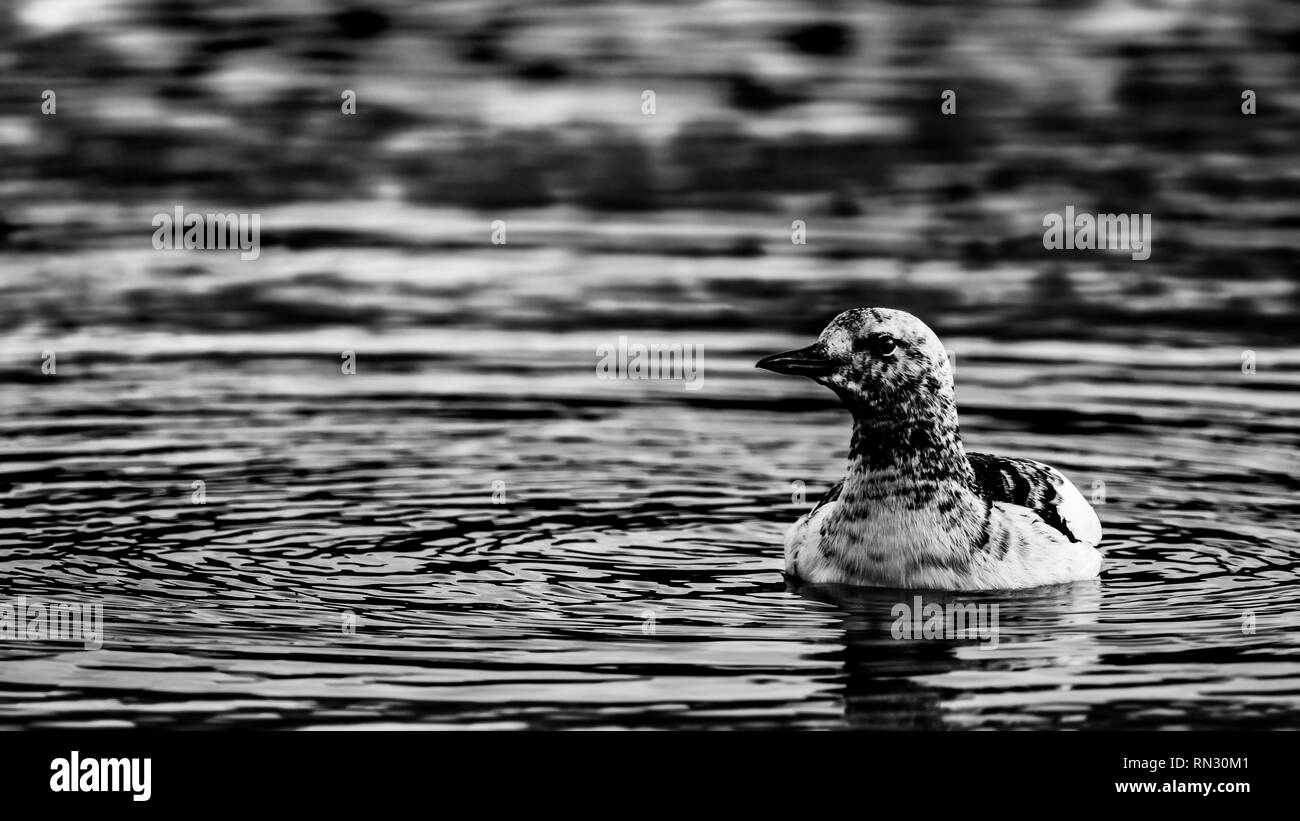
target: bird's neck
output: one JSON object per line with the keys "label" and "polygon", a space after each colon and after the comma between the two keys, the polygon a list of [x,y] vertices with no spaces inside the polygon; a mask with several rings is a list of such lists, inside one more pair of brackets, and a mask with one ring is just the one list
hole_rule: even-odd
{"label": "bird's neck", "polygon": [[855,413],[852,439],[849,452],[849,483],[866,496],[879,498],[898,492],[925,493],[955,486],[969,486],[973,479],[973,471],[962,446],[955,408],[947,403],[923,413],[904,417],[883,417]]}
{"label": "bird's neck", "polygon": [[885,419],[856,412],[847,474],[837,504],[822,525],[825,555],[832,560],[858,569],[859,576],[887,586],[907,586],[921,567],[942,567],[959,572],[968,564],[972,547],[980,542],[986,506],[973,489],[973,469],[962,448],[955,410],[950,404],[906,416],[896,413]]}

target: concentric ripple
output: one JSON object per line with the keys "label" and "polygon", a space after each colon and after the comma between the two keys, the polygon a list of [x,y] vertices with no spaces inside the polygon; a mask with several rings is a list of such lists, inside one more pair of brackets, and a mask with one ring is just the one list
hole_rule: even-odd
{"label": "concentric ripple", "polygon": [[[755,371],[754,359],[805,339],[795,319],[764,328],[754,317],[791,316],[808,272],[785,259],[744,261],[769,288],[738,296],[736,260],[583,259],[524,249],[505,259],[368,249],[363,253],[302,253],[242,284],[240,301],[205,299],[230,287],[227,269],[192,271],[181,279],[135,251],[22,259],[2,287],[11,298],[79,276],[85,305],[11,324],[0,353],[0,570],[4,600],[99,602],[105,623],[102,649],[67,641],[0,641],[0,726],[537,727],[1264,727],[1300,725],[1300,499],[1296,491],[1300,347],[1271,345],[1253,376],[1239,368],[1243,342],[1224,332],[1098,334],[1081,339],[1007,338],[997,312],[953,308],[927,317],[958,355],[958,392],[967,447],[1051,461],[1095,499],[1107,534],[1104,578],[1066,587],[954,600],[998,607],[998,644],[960,639],[894,639],[892,609],[913,592],[791,588],[778,572],[782,530],[840,475],[848,434],[846,415],[812,385]],[[705,388],[694,392],[672,383],[596,380],[594,347],[625,334],[705,345]],[[660,298],[659,322],[619,318]],[[247,304],[294,304],[292,316],[269,309],[251,322]],[[40,373],[40,351],[58,352],[57,376]],[[356,352],[357,374],[341,374],[341,351]],[[704,310],[732,293],[734,311]],[[611,270],[632,269],[614,288]]]}

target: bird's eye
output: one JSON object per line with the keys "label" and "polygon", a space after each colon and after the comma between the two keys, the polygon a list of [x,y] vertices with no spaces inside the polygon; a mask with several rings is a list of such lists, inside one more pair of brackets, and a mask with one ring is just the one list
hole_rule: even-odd
{"label": "bird's eye", "polygon": [[855,352],[869,351],[873,355],[880,357],[888,357],[893,355],[897,346],[896,340],[889,336],[872,336],[868,337],[855,339],[853,345]]}

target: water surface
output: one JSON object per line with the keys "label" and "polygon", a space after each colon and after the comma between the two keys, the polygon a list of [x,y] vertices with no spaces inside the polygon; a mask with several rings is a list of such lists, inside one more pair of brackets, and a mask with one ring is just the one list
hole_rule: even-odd
{"label": "water surface", "polygon": [[[140,237],[8,258],[0,282],[4,339],[0,355],[0,581],[4,598],[102,603],[106,638],[98,651],[70,642],[0,641],[0,726],[653,728],[1292,727],[1300,725],[1297,457],[1300,344],[1175,317],[1140,320],[1122,274],[1073,273],[1075,290],[1110,320],[1072,320],[1069,308],[1039,309],[1040,273],[998,266],[974,273],[949,266],[738,251],[700,231],[693,253],[619,248],[627,233],[587,230],[604,241],[568,249],[540,243],[507,249],[379,239],[368,247],[268,247],[256,267],[222,255],[153,253]],[[803,344],[836,310],[862,304],[898,305],[921,313],[956,354],[959,408],[967,448],[1050,461],[1097,501],[1106,536],[1101,580],[1019,593],[932,598],[999,605],[999,645],[956,639],[893,639],[891,608],[912,592],[792,587],[779,572],[782,531],[842,474],[849,418],[820,387],[753,369],[759,356]],[[705,383],[597,380],[595,348],[618,337],[705,345]],[[1207,305],[1235,284],[1169,284],[1160,304]],[[40,373],[43,350],[57,352],[57,375]],[[341,374],[341,352],[356,352],[357,374]],[[1256,373],[1242,373],[1245,349],[1255,351]]]}

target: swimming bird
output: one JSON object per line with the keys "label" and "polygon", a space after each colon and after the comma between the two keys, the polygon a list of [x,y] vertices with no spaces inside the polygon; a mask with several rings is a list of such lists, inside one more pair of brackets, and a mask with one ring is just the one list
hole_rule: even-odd
{"label": "swimming bird", "polygon": [[839,313],[811,346],[763,358],[756,366],[779,373],[806,376],[835,392],[853,416],[847,475],[787,531],[784,553],[786,573],[809,583],[970,591],[1027,588],[1093,578],[1099,574],[1101,527],[1097,515],[1078,489],[1056,469],[1032,460],[965,452],[959,432],[952,371],[945,348],[932,330],[913,315],[895,309],[861,308]]}

